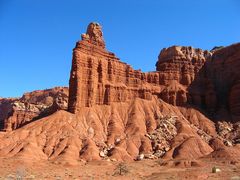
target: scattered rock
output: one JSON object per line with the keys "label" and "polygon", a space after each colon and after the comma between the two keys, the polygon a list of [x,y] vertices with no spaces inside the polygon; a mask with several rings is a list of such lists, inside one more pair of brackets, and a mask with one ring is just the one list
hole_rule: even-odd
{"label": "scattered rock", "polygon": [[88,135],[91,137],[95,136],[94,135],[94,129],[91,127],[89,127],[88,130]]}
{"label": "scattered rock", "polygon": [[153,152],[151,159],[155,158],[159,158],[163,156],[165,153],[171,149],[170,147],[170,143],[173,138],[177,135],[177,129],[175,126],[177,116],[167,116],[159,119],[157,119],[157,128],[153,131],[151,133],[144,135],[147,137],[151,140],[151,141]]}
{"label": "scattered rock", "polygon": [[221,172],[221,169],[217,167],[213,167],[212,169],[212,173],[217,173]]}
{"label": "scattered rock", "polygon": [[144,159],[144,154],[139,154],[137,157],[138,162],[139,161]]}
{"label": "scattered rock", "polygon": [[105,157],[105,152],[104,151],[100,151],[99,155],[101,156],[99,157]]}
{"label": "scattered rock", "polygon": [[144,154],[144,158],[149,159],[155,159],[157,157],[155,155],[151,154]]}
{"label": "scattered rock", "polygon": [[120,137],[119,139],[118,137],[115,141],[115,144],[118,145],[121,141]]}

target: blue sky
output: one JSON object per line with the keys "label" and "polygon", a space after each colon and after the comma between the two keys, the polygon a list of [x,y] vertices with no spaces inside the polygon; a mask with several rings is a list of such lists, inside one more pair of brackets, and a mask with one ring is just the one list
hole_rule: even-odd
{"label": "blue sky", "polygon": [[34,90],[50,88],[56,86],[67,86],[68,84],[71,61],[72,50],[79,39],[81,34],[85,32],[88,24],[93,21],[99,22],[103,27],[103,31],[106,43],[107,49],[115,53],[121,60],[130,64],[136,69],[141,69],[144,71],[151,71],[155,70],[155,65],[159,53],[162,48],[174,45],[183,45],[197,47],[205,49],[211,49],[212,47],[221,45],[225,46],[240,41],[240,0],[234,0],[135,0],[123,0],[119,1],[107,0],[100,1],[98,0],[30,0],[0,0],[0,85],[0,97],[8,97],[21,96],[24,92],[28,92]]}

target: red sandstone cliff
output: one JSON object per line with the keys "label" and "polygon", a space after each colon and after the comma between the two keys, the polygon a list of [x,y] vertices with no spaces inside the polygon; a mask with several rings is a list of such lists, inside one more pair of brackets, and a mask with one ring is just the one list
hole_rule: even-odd
{"label": "red sandstone cliff", "polygon": [[211,115],[215,114],[213,118],[217,118],[219,113],[226,111],[227,116],[225,120],[229,120],[236,119],[239,115],[239,99],[235,96],[238,92],[239,80],[239,52],[240,44],[236,44],[225,48],[217,49],[211,52],[189,47],[175,46],[163,49],[160,53],[156,66],[156,72],[144,73],[138,70],[133,70],[130,65],[122,62],[112,53],[106,50],[102,32],[99,24],[92,23],[88,26],[86,34],[82,34],[82,40],[77,43],[73,53],[73,59],[70,82],[69,111],[75,113],[82,107],[90,107],[96,104],[101,105],[108,105],[114,102],[128,102],[137,97],[150,100],[155,95],[162,99],[168,103],[179,106],[194,105],[206,111]]}
{"label": "red sandstone cliff", "polygon": [[9,99],[4,98],[0,99],[0,130],[4,130],[7,131],[16,129],[27,123],[51,114],[58,110],[63,109],[67,109],[68,97],[68,88],[64,87],[56,87],[56,88],[44,90],[34,91],[29,93],[25,93],[21,98]]}
{"label": "red sandstone cliff", "polygon": [[[54,160],[62,163],[67,162],[74,163],[82,159],[89,161],[103,159],[107,160],[130,161],[134,160],[163,158],[168,159],[194,159],[202,157],[226,158],[230,160],[239,161],[240,152],[237,144],[240,142],[239,105],[240,101],[238,92],[239,86],[239,53],[240,43],[228,47],[214,50],[210,52],[188,47],[174,46],[161,51],[156,65],[157,69],[155,72],[143,73],[122,62],[112,53],[107,51],[100,24],[92,23],[88,26],[86,34],[82,34],[82,40],[77,43],[73,51],[73,56],[69,87],[68,112],[61,110],[22,127],[15,131],[5,133],[0,136],[0,156],[30,158],[36,160]],[[24,113],[31,108],[31,104],[35,104],[33,110],[38,105],[51,105],[56,97],[60,97],[58,93],[51,95],[40,91],[24,95],[22,99],[27,105],[23,105]],[[18,128],[12,122],[8,120],[10,127]],[[13,122],[18,122],[27,121],[25,117]],[[9,100],[10,107],[16,100]],[[8,117],[3,112],[1,116]],[[59,109],[65,108],[64,104]],[[66,102],[65,97],[62,102]]]}
{"label": "red sandstone cliff", "polygon": [[[96,104],[101,105],[108,105],[114,102],[128,102],[138,97],[144,99],[152,100],[152,94],[159,94],[161,90],[159,79],[159,72],[148,73],[144,73],[138,70],[135,70],[129,65],[120,61],[114,54],[106,50],[102,34],[100,25],[96,23],[91,23],[88,28],[86,34],[82,35],[82,40],[78,42],[73,52],[73,60],[70,80],[69,111],[75,113],[82,107],[90,107]],[[99,37],[97,41],[95,37]],[[99,46],[99,42],[101,42]]]}
{"label": "red sandstone cliff", "polygon": [[[239,93],[240,71],[240,43],[238,43],[218,50],[214,52],[211,60],[207,65],[207,77],[213,85],[214,89],[216,93],[216,107],[217,115],[226,109],[228,115],[230,116],[232,120],[236,122],[240,120],[240,97]],[[216,119],[225,120],[220,117],[216,117]]]}
{"label": "red sandstone cliff", "polygon": [[[238,69],[240,68],[240,63],[239,59],[240,55],[240,44],[235,44],[224,48],[217,49],[211,52],[194,49],[190,47],[176,47],[176,46],[162,50],[159,56],[159,59],[157,63],[157,70],[163,74],[161,78],[166,87],[167,90],[162,92],[161,98],[167,102],[175,105],[187,105],[185,104],[195,105],[202,109],[207,111],[212,118],[218,120],[239,121],[239,97],[238,93],[240,73]],[[179,90],[170,87],[173,80],[175,81],[173,86],[178,86],[175,84],[180,84],[184,87],[179,88],[183,95],[178,97]],[[182,101],[179,104],[177,100]],[[172,89],[169,92],[168,89]]]}
{"label": "red sandstone cliff", "polygon": [[197,91],[201,91],[201,87],[197,87],[194,91],[189,91],[189,87],[193,84],[200,79],[202,79],[199,75],[207,59],[211,56],[210,52],[199,49],[195,49],[191,47],[174,46],[172,47],[163,49],[160,53],[158,60],[156,64],[156,68],[160,75],[160,83],[165,86],[163,90],[160,94],[160,97],[165,101],[171,104],[181,106],[185,105],[190,102],[194,102],[194,104],[200,105],[201,101]]}

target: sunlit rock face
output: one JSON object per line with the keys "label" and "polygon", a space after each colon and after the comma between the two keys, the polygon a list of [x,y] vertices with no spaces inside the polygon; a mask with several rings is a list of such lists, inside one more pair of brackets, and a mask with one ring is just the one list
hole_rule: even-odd
{"label": "sunlit rock face", "polygon": [[82,107],[90,107],[94,105],[109,105],[115,102],[128,102],[138,97],[144,99],[151,100],[154,95],[173,105],[180,106],[193,105],[206,110],[210,114],[216,114],[224,109],[227,113],[227,116],[238,117],[238,99],[239,70],[239,50],[240,44],[236,44],[226,47],[215,48],[211,51],[202,50],[198,48],[179,46],[174,46],[162,49],[159,55],[156,65],[156,71],[144,73],[139,70],[135,70],[129,65],[121,61],[112,53],[106,50],[105,42],[103,37],[102,28],[98,23],[90,23],[85,34],[82,35],[82,40],[77,43],[73,51],[72,66],[70,80],[69,111],[75,113]]}
{"label": "sunlit rock face", "polygon": [[[240,71],[240,44],[234,44],[227,47],[216,48],[210,52],[199,49],[195,49],[191,47],[187,47],[175,46],[162,50],[159,56],[159,59],[156,65],[158,71],[160,71],[160,80],[161,84],[166,86],[166,90],[161,92],[161,98],[167,102],[176,105],[187,105],[181,102],[187,102],[187,104],[192,104],[204,109],[215,118],[221,120],[227,119],[237,121],[239,120],[239,112],[240,97],[239,93]],[[180,87],[176,85],[180,83]]]}
{"label": "sunlit rock face", "polygon": [[[165,101],[171,104],[180,106],[184,105],[188,102],[189,103],[193,103],[201,106],[201,97],[200,92],[202,88],[200,84],[204,84],[204,74],[201,73],[204,65],[208,58],[211,57],[211,53],[208,51],[204,51],[200,49],[196,49],[192,47],[177,46],[173,46],[168,48],[164,48],[160,53],[156,64],[156,68],[160,75],[160,84],[165,86],[164,90],[161,92],[160,97]],[[191,86],[194,84],[195,87]]]}
{"label": "sunlit rock face", "polygon": [[159,72],[144,73],[139,70],[135,70],[129,65],[121,61],[112,53],[106,50],[102,32],[99,24],[92,23],[88,26],[86,34],[82,34],[82,40],[77,43],[74,49],[73,54],[72,67],[70,79],[69,112],[77,112],[82,107],[90,107],[96,104],[101,105],[103,104],[108,105],[114,102],[127,102],[137,97],[151,100],[153,94],[160,94],[161,88],[159,85]]}
{"label": "sunlit rock face", "polygon": [[59,110],[67,110],[68,100],[68,87],[55,87],[55,88],[43,90],[39,90],[27,93],[26,93],[20,98],[6,98],[0,99],[0,130],[9,131],[14,130],[34,120],[36,120],[49,115]]}
{"label": "sunlit rock face", "polygon": [[236,44],[226,47],[215,48],[211,51],[205,51],[191,47],[175,46],[163,49],[160,53],[156,66],[156,71],[144,73],[119,60],[115,55],[106,49],[101,26],[97,23],[89,23],[86,34],[82,34],[82,40],[77,43],[73,51],[72,66],[70,76],[69,99],[68,95],[68,88],[61,87],[40,91],[25,93],[22,98],[10,99],[0,99],[0,120],[2,129],[12,132],[0,132],[0,157],[19,157],[33,161],[49,160],[58,163],[77,164],[81,161],[103,160],[112,161],[128,161],[148,159],[155,159],[174,160],[178,163],[183,160],[183,164],[192,160],[208,158],[214,158],[227,159],[231,162],[240,162],[240,152],[239,148],[240,136],[240,123],[239,119],[240,101],[239,91],[240,87],[239,70],[240,44]]}

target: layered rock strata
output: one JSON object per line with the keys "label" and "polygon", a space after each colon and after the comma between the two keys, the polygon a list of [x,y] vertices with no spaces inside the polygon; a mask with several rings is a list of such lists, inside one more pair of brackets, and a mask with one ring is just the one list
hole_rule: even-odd
{"label": "layered rock strata", "polygon": [[144,73],[139,70],[135,70],[129,65],[120,61],[114,54],[106,50],[102,34],[100,25],[96,23],[91,23],[88,28],[86,34],[82,35],[82,40],[77,43],[75,49],[74,47],[70,81],[69,98],[69,111],[74,113],[78,112],[81,107],[90,107],[94,105],[108,105],[114,102],[128,102],[137,97],[151,100],[153,93],[160,93],[159,78],[159,72],[148,73]]}
{"label": "layered rock strata", "polygon": [[215,103],[216,108],[217,116],[218,114],[217,120],[223,120],[230,116],[233,121],[236,122],[240,120],[240,63],[240,43],[238,43],[218,50],[214,52],[212,57],[210,61],[206,65],[206,75],[213,87],[215,93],[214,95],[216,98],[216,105]]}
{"label": "layered rock strata", "polygon": [[[24,95],[21,101],[17,99],[0,100],[5,103],[5,110],[17,114],[11,116],[7,113],[0,113],[1,117],[7,117],[8,127],[13,129],[21,127],[19,130],[0,134],[0,157],[19,157],[34,160],[45,160],[56,161],[60,163],[78,164],[80,160],[92,161],[104,159],[110,161],[126,161],[161,158],[169,160],[176,159],[184,163],[186,159],[197,159],[201,157],[226,159],[230,162],[240,161],[240,152],[238,143],[240,142],[239,107],[239,55],[240,44],[235,44],[226,48],[220,47],[215,48],[211,51],[205,51],[188,47],[174,46],[161,51],[156,66],[157,72],[144,73],[139,70],[135,70],[125,63],[121,62],[113,53],[107,51],[100,24],[91,23],[74,49],[73,54],[69,93],[68,109],[71,113],[61,110],[49,115],[55,109],[65,109],[67,101],[67,92],[60,90],[60,94],[56,92],[50,95],[51,90],[46,92],[39,91]],[[30,123],[22,127],[21,126],[33,114],[21,115],[29,111],[41,118],[43,111],[47,116],[34,122],[32,117]],[[17,117],[14,121],[10,121],[12,117]],[[38,112],[44,106],[39,116]]]}
{"label": "layered rock strata", "polygon": [[[216,48],[210,52],[199,49],[194,49],[190,47],[183,47],[175,46],[162,50],[159,56],[159,59],[156,65],[157,66],[157,70],[161,72],[160,74],[162,84],[165,85],[167,90],[161,91],[161,98],[167,102],[174,105],[188,105],[186,104],[194,105],[208,112],[208,115],[212,118],[218,120],[239,121],[240,99],[239,91],[240,75],[240,44],[234,44],[227,47]],[[180,83],[180,87],[176,85]],[[177,94],[182,94],[181,96]]]}
{"label": "layered rock strata", "polygon": [[161,91],[160,98],[169,103],[175,105],[182,106],[189,102],[192,102],[200,106],[201,102],[198,91],[201,91],[200,87],[195,88],[190,92],[188,88],[193,84],[200,84],[204,83],[204,79],[203,75],[200,75],[203,67],[208,58],[212,55],[210,52],[199,49],[195,49],[191,47],[173,46],[172,47],[163,49],[160,53],[156,65],[156,69],[160,75],[160,83],[166,87]]}
{"label": "layered rock strata", "polygon": [[39,119],[43,117],[51,114],[58,110],[63,109],[67,109],[68,99],[68,88],[62,87],[58,87],[51,89],[34,91],[29,93],[25,93],[21,98],[9,99],[4,99],[4,98],[0,100],[0,118],[1,130],[10,131],[18,128],[25,124],[37,119]]}
{"label": "layered rock strata", "polygon": [[78,112],[81,107],[90,107],[94,105],[109,105],[114,102],[129,102],[137,97],[144,99],[151,100],[154,95],[173,105],[182,106],[193,105],[207,112],[210,117],[216,119],[223,118],[226,120],[233,120],[237,121],[239,117],[239,108],[240,101],[238,91],[240,85],[239,70],[240,44],[235,44],[226,48],[220,47],[210,51],[203,50],[190,47],[176,46],[165,48],[160,52],[156,66],[156,72],[143,73],[139,70],[135,70],[129,65],[120,61],[113,53],[107,51],[100,24],[92,23],[88,26],[86,34],[82,34],[82,40],[77,43],[73,51],[72,67],[71,71],[70,82],[69,111],[74,113]]}

